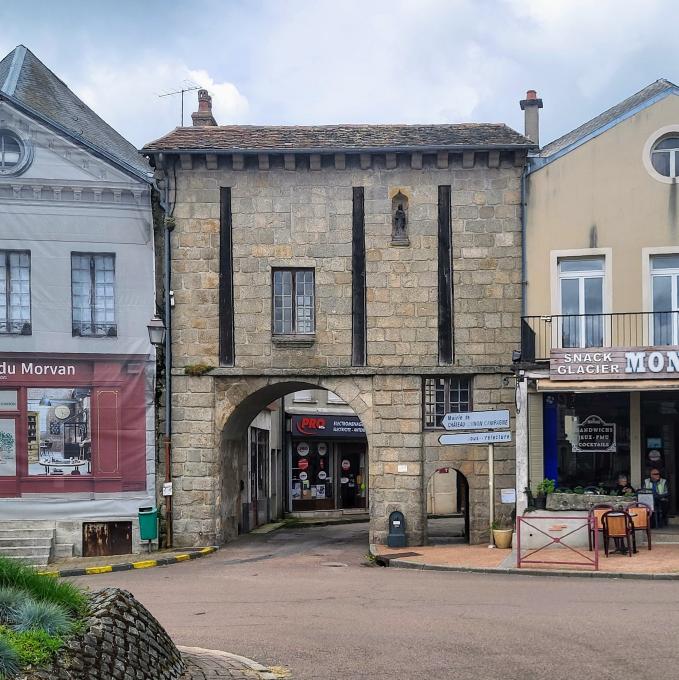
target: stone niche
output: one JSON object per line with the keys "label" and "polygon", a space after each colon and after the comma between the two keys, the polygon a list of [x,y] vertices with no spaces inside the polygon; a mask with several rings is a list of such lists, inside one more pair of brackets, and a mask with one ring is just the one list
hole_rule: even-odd
{"label": "stone niche", "polygon": [[391,245],[404,247],[411,245],[408,234],[409,226],[409,215],[408,211],[409,203],[409,199],[404,190],[398,189],[393,194],[391,200],[391,214],[392,222]]}

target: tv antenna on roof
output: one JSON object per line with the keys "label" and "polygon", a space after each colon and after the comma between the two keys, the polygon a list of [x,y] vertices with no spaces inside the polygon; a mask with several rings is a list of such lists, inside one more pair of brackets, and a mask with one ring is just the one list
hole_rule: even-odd
{"label": "tv antenna on roof", "polygon": [[184,94],[187,92],[197,90],[201,88],[199,86],[189,82],[185,87],[179,90],[166,93],[158,95],[159,98],[164,97],[181,94],[181,126],[184,127]]}

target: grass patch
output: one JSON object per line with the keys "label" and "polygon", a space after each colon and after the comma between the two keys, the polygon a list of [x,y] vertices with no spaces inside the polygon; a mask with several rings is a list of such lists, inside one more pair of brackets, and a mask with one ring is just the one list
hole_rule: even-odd
{"label": "grass patch", "polygon": [[65,643],[60,636],[51,635],[41,630],[33,630],[22,632],[17,632],[0,625],[0,640],[5,640],[16,653],[21,665],[39,665],[48,662]]}
{"label": "grass patch", "polygon": [[57,580],[53,577],[41,575],[34,569],[20,564],[13,560],[0,557],[0,587],[10,587],[19,589],[24,591],[34,599],[40,601],[51,602],[62,606],[69,612],[77,617],[85,615],[88,607],[87,596],[75,586],[67,582]]}

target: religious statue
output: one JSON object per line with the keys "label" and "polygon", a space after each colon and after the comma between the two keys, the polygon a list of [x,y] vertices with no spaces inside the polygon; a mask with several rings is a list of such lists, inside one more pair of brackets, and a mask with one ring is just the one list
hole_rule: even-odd
{"label": "religious statue", "polygon": [[394,210],[392,236],[392,242],[408,243],[408,239],[406,231],[406,223],[407,221],[406,214],[403,208],[403,204],[399,203],[395,212]]}

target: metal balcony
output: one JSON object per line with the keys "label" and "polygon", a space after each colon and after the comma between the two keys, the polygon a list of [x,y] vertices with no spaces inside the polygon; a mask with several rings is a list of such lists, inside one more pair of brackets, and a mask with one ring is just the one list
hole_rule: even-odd
{"label": "metal balcony", "polygon": [[574,349],[630,347],[666,347],[679,345],[679,310],[662,312],[638,312],[576,315],[547,315],[522,317],[521,332],[521,360],[526,363],[549,360],[551,349]]}

